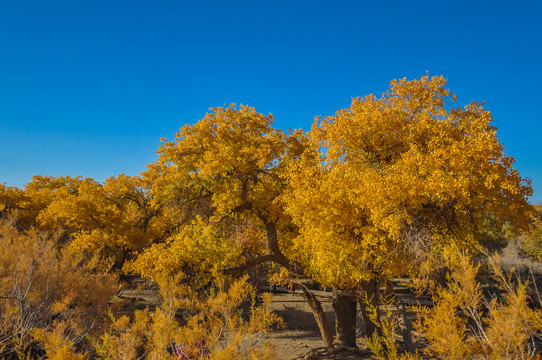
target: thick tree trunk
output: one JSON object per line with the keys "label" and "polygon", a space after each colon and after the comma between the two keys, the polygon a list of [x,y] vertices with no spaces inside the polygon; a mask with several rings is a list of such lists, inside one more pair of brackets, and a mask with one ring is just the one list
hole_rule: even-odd
{"label": "thick tree trunk", "polygon": [[301,288],[303,292],[303,296],[311,308],[321,334],[325,346],[329,348],[333,348],[333,338],[330,325],[324,312],[320,302],[312,292],[304,285],[300,284]]}
{"label": "thick tree trunk", "polygon": [[412,325],[407,317],[407,313],[405,305],[398,299],[396,299],[396,304],[397,308],[401,313],[402,317],[402,321],[399,321],[399,325],[401,329],[406,350],[410,353],[415,353],[415,348],[413,344],[412,337]]}
{"label": "thick tree trunk", "polygon": [[278,254],[282,254],[280,251],[279,247],[278,242],[277,232],[275,223],[271,222],[265,222],[267,237],[268,248],[270,253],[275,255]]}
{"label": "thick tree trunk", "polygon": [[372,307],[378,309],[379,301],[379,284],[377,279],[372,279],[370,280],[359,283],[360,291],[358,300],[360,305],[363,322],[364,322],[365,332],[364,336],[371,337],[374,332],[378,329],[377,324],[379,320],[379,314],[377,311],[377,317],[376,321],[370,316]]}
{"label": "thick tree trunk", "polygon": [[335,315],[335,320],[336,340],[338,344],[349,347],[356,347],[356,315],[357,305],[355,297],[347,294],[341,294],[334,290],[332,301],[332,305]]}

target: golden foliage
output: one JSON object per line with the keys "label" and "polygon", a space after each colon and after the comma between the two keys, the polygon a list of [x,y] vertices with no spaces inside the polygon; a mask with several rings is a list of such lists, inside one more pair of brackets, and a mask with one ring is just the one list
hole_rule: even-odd
{"label": "golden foliage", "polygon": [[159,238],[173,226],[169,218],[160,212],[161,206],[152,199],[149,189],[150,185],[148,178],[123,175],[109,178],[102,184],[92,179],[79,177],[56,177],[34,176],[31,182],[25,185],[25,191],[0,185],[0,215],[6,217],[10,214],[16,214],[18,226],[26,228],[35,227],[48,232],[54,232],[61,228],[63,241],[74,240],[71,244],[74,249],[91,253],[99,253],[105,257],[111,257],[121,263],[131,252],[140,251]]}
{"label": "golden foliage", "polygon": [[229,108],[216,107],[195,124],[182,127],[176,135],[175,141],[163,143],[158,151],[159,159],[156,165],[170,185],[156,190],[161,191],[178,191],[177,187],[182,186],[192,189],[192,194],[210,195],[218,218],[229,214],[239,206],[250,203],[253,211],[269,219],[276,218],[278,209],[274,201],[280,184],[276,176],[278,162],[287,150],[286,137],[282,131],[272,128],[271,125],[274,120],[272,115],[265,116],[257,112],[252,108],[241,105],[238,109],[232,104]]}
{"label": "golden foliage", "polygon": [[[125,271],[137,273],[149,278],[156,279],[166,276],[173,276],[179,273],[192,273],[197,275],[192,279],[203,285],[208,282],[211,276],[219,275],[218,270],[236,264],[241,256],[242,245],[234,235],[227,236],[216,227],[211,226],[198,217],[189,224],[181,228],[178,232],[167,239],[165,243],[154,244],[148,248],[133,261],[128,263],[124,267]],[[248,238],[252,241],[258,237]]]}
{"label": "golden foliage", "polygon": [[[496,136],[496,128],[491,125],[491,114],[478,102],[451,109],[446,101],[455,101],[455,95],[445,88],[446,80],[442,77],[423,77],[419,80],[394,80],[380,99],[373,95],[353,99],[350,107],[336,112],[334,116],[318,118],[309,133],[310,149],[290,169],[290,189],[285,198],[287,209],[300,229],[300,236],[295,239],[295,247],[302,262],[320,282],[350,288],[361,279],[374,276],[374,272],[395,274],[408,272],[416,255],[435,246],[450,244],[469,246],[484,240],[486,226],[500,226],[505,221],[511,221],[517,230],[525,227],[530,208],[526,199],[532,192],[529,181],[522,178],[512,166],[514,160],[505,154]],[[489,213],[493,222],[489,225]],[[320,147],[325,148],[321,156]]]}
{"label": "golden foliage", "polygon": [[188,268],[202,279],[223,269],[246,263],[262,255],[277,254],[288,245],[289,235],[292,231],[288,219],[284,214],[280,196],[286,187],[282,176],[285,170],[284,162],[302,152],[302,145],[297,139],[301,133],[294,133],[289,136],[271,126],[274,120],[272,115],[265,116],[246,106],[232,106],[214,108],[195,124],[182,127],[176,135],[174,141],[163,142],[158,151],[159,157],[157,162],[149,166],[143,178],[152,177],[151,195],[163,204],[164,212],[176,218],[176,227],[163,242],[150,246],[141,253],[135,261],[127,265],[125,269],[153,277],[162,272],[173,273],[180,270],[189,273]]}
{"label": "golden foliage", "polygon": [[23,206],[24,200],[25,195],[23,191],[15,187],[8,187],[3,184],[0,184],[0,218],[6,218],[11,214],[15,212],[19,212],[21,207]]}

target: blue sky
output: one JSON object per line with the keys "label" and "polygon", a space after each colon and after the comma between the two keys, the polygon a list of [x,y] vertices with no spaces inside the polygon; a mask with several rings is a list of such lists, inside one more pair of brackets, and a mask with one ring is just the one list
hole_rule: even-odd
{"label": "blue sky", "polygon": [[458,94],[458,104],[486,100],[486,108],[492,112],[498,135],[523,177],[531,178],[535,192],[532,203],[542,202],[541,132],[542,128],[542,2],[534,1],[353,1],[333,2],[315,1],[87,1],[10,1],[0,3],[0,181],[12,186],[23,186],[34,175],[82,175],[102,181],[113,174],[137,174],[155,159],[160,137],[172,138],[180,126],[199,120],[210,107],[233,103],[251,105],[261,113],[274,113],[277,127],[309,129],[315,115],[328,115],[349,105],[351,98],[372,93],[380,95],[394,78],[418,78],[426,74],[445,76],[452,91]]}

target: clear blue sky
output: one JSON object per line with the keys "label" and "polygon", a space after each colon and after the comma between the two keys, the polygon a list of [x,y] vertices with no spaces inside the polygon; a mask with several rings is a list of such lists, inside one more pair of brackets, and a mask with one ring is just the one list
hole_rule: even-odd
{"label": "clear blue sky", "polygon": [[0,181],[12,186],[23,186],[34,175],[81,175],[101,180],[118,173],[137,174],[155,159],[160,137],[172,138],[180,126],[198,121],[209,108],[234,102],[254,106],[259,112],[275,114],[277,127],[308,129],[315,115],[328,115],[348,105],[353,97],[374,93],[380,95],[394,78],[418,78],[426,73],[445,76],[449,80],[448,87],[458,95],[459,104],[483,100],[493,115],[500,139],[522,175],[532,179],[535,192],[532,203],[542,202],[541,132],[542,128],[542,2],[538,1],[322,1],[120,1],[108,0],[46,1],[4,0],[0,6]]}

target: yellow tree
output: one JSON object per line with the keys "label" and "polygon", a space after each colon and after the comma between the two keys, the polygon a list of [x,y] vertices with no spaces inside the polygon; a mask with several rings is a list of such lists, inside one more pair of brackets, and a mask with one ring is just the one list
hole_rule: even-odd
{"label": "yellow tree", "polygon": [[38,225],[38,215],[53,201],[66,192],[70,193],[74,191],[82,180],[82,177],[73,177],[65,176],[61,177],[43,176],[37,175],[32,177],[32,181],[28,183],[21,189],[14,187],[10,187],[0,184],[0,216],[5,217],[12,215],[16,216],[18,226],[22,228],[28,228]]}
{"label": "yellow tree", "polygon": [[[295,133],[289,136],[270,126],[274,120],[272,115],[265,116],[246,106],[217,107],[194,125],[183,126],[177,134],[174,141],[164,142],[158,151],[159,160],[150,166],[144,175],[155,178],[151,191],[155,200],[164,203],[169,213],[176,214],[178,230],[163,244],[158,244],[148,249],[130,268],[151,275],[148,264],[158,264],[162,261],[176,261],[179,266],[211,257],[210,262],[221,267],[231,274],[252,268],[265,262],[290,263],[282,251],[288,244],[289,237],[279,235],[289,233],[288,222],[284,215],[279,197],[285,188],[282,175],[285,158],[302,150]],[[157,270],[170,267],[157,266]],[[173,252],[179,257],[174,260]]]}
{"label": "yellow tree", "polygon": [[118,264],[122,264],[125,258],[133,252],[141,251],[152,243],[161,240],[169,225],[166,219],[161,216],[161,206],[154,201],[149,193],[150,184],[147,180],[137,176],[129,176],[123,174],[109,178],[102,184],[90,179],[84,179],[75,191],[68,193],[56,198],[38,217],[41,225],[50,228],[57,226],[65,227],[73,239],[72,246],[84,251],[101,252],[103,256],[113,257]]}
{"label": "yellow tree", "polygon": [[4,184],[0,184],[0,218],[5,218],[14,212],[19,212],[22,205],[24,201],[25,195],[22,190],[15,187],[9,187]]}
{"label": "yellow tree", "polygon": [[341,343],[355,345],[354,323],[355,299],[373,298],[381,275],[405,274],[414,267],[416,256],[440,246],[475,246],[483,240],[488,226],[497,226],[508,220],[517,228],[525,227],[527,215],[531,210],[526,198],[531,194],[530,183],[521,177],[513,167],[514,160],[506,155],[496,135],[496,128],[491,125],[491,114],[479,103],[471,103],[463,107],[451,108],[447,101],[455,102],[455,95],[445,88],[446,80],[442,77],[423,77],[419,80],[393,80],[389,89],[379,98],[373,95],[353,99],[350,107],[336,112],[334,116],[319,118],[308,135],[313,148],[290,168],[290,190],[286,197],[287,209],[299,227],[300,234],[294,241],[300,261],[311,275],[320,282],[336,289],[335,301],[338,321],[345,322],[336,329]]}
{"label": "yellow tree", "polygon": [[18,226],[24,228],[35,226],[47,232],[54,232],[61,228],[64,243],[69,241],[74,248],[92,253],[100,253],[106,257],[113,257],[120,265],[123,261],[124,257],[135,251],[140,251],[153,242],[160,241],[168,230],[171,223],[162,211],[162,206],[153,199],[149,191],[151,178],[121,175],[109,178],[102,184],[90,178],[76,177],[60,177],[36,176],[21,190],[4,186],[0,187],[0,210],[3,215],[16,214]]}
{"label": "yellow tree", "polygon": [[[156,179],[153,183],[152,194],[157,201],[166,204],[167,211],[178,216],[178,230],[163,243],[151,246],[125,268],[154,278],[177,271],[194,274],[193,279],[207,281],[211,274],[234,275],[254,269],[260,264],[274,262],[298,273],[302,272],[290,251],[295,230],[288,216],[284,215],[282,195],[286,188],[287,163],[298,157],[304,150],[304,137],[300,131],[288,135],[272,127],[273,117],[257,113],[254,108],[232,105],[226,108],[221,107],[215,108],[196,124],[181,128],[174,141],[164,142],[160,148],[158,161],[148,167],[148,173]],[[333,341],[329,325],[321,308],[314,295],[305,289],[303,293],[313,308],[326,345],[332,347]]]}

